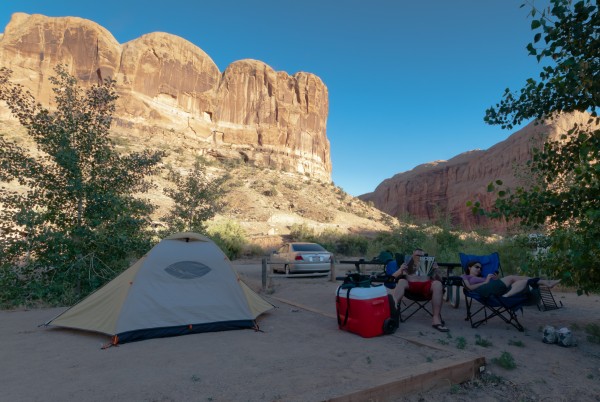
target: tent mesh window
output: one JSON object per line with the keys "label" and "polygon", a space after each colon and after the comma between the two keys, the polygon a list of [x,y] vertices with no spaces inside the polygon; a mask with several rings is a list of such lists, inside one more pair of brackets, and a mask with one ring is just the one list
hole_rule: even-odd
{"label": "tent mesh window", "polygon": [[211,268],[199,262],[193,261],[180,261],[170,265],[164,269],[168,274],[177,278],[182,279],[193,279],[198,278],[205,275],[211,271]]}

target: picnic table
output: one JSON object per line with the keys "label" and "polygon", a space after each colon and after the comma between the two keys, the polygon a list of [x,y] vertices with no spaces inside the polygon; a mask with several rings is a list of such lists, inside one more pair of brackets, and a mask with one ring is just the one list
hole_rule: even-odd
{"label": "picnic table", "polygon": [[339,263],[342,264],[349,264],[354,265],[357,273],[361,273],[361,265],[380,265],[383,270],[385,263],[385,262],[376,259],[368,260],[361,258],[362,259],[354,260],[340,260]]}
{"label": "picnic table", "polygon": [[[445,300],[454,308],[458,308],[460,303],[460,285],[454,280],[450,280],[457,277],[453,275],[455,268],[461,267],[461,263],[445,262],[437,262],[438,267],[446,269],[446,276],[442,280],[442,281],[446,287],[445,292]],[[383,282],[385,279],[384,266],[386,262],[377,259],[367,260],[362,258],[355,260],[340,260],[338,264],[354,265],[356,273],[366,273],[366,268],[361,271],[361,266],[372,265],[379,265],[381,268],[379,272],[373,277],[376,282],[379,278]],[[337,277],[338,280],[343,280],[345,277]]]}

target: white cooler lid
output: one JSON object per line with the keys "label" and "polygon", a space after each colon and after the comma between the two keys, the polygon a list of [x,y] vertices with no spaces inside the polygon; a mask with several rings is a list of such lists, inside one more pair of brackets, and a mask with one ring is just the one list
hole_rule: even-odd
{"label": "white cooler lid", "polygon": [[[350,289],[350,299],[366,300],[386,296],[387,292],[385,286],[380,285],[367,288],[363,287],[356,287]],[[336,295],[347,297],[347,289],[339,289],[342,286],[338,287],[339,293],[336,289]]]}

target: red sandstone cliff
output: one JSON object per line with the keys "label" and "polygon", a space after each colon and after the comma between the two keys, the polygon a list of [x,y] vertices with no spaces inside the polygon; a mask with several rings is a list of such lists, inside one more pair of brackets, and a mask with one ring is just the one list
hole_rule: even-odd
{"label": "red sandstone cliff", "polygon": [[[13,69],[13,79],[26,86],[39,101],[49,104],[53,98],[48,78],[54,75],[54,67],[60,63],[66,64],[70,72],[84,84],[96,83],[100,77],[116,79],[120,96],[114,128],[129,135],[133,142],[169,148],[176,136],[182,147],[193,154],[238,159],[258,165],[307,174],[330,181],[331,172],[330,146],[326,133],[328,110],[328,91],[323,82],[313,74],[300,72],[293,75],[275,71],[263,62],[252,60],[243,60],[232,63],[222,74],[208,55],[195,45],[177,36],[161,32],[150,33],[124,44],[119,44],[109,31],[91,21],[74,17],[53,18],[16,12],[0,37],[0,66]],[[7,109],[0,105],[0,116],[8,119]]]}
{"label": "red sandstone cliff", "polygon": [[483,206],[489,208],[493,201],[493,193],[487,193],[487,185],[500,178],[506,186],[514,186],[521,183],[515,170],[531,159],[533,147],[539,147],[546,136],[555,139],[572,127],[575,122],[582,124],[588,122],[588,115],[584,114],[562,115],[555,123],[539,125],[530,124],[513,134],[505,140],[486,150],[476,150],[463,153],[447,161],[437,161],[421,165],[409,171],[397,174],[378,185],[374,192],[358,196],[365,201],[372,201],[377,208],[393,216],[397,217],[408,214],[423,219],[434,219],[441,216],[450,216],[453,223],[464,230],[484,225],[498,230],[506,229],[505,223],[498,221],[490,221],[485,218],[474,216],[466,205],[467,201],[480,200]]}

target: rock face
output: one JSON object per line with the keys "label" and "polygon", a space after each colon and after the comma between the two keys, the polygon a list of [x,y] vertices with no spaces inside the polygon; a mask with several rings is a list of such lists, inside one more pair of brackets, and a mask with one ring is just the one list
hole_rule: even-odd
{"label": "rock face", "polygon": [[[0,66],[13,69],[13,79],[27,87],[40,102],[51,104],[53,97],[49,77],[55,75],[54,67],[61,62],[84,85],[90,85],[108,77],[116,80],[120,96],[114,128],[128,134],[138,142],[155,145],[161,141],[167,148],[173,135],[182,138],[183,146],[198,155],[238,159],[248,163],[307,174],[330,182],[331,172],[330,147],[326,132],[328,109],[328,91],[323,82],[313,74],[301,72],[292,75],[275,71],[263,62],[252,60],[235,61],[222,73],[208,55],[195,45],[177,36],[165,33],[150,33],[122,45],[105,29],[92,21],[73,17],[55,18],[15,13],[0,38]],[[0,107],[0,115],[7,116],[6,108]]]}
{"label": "rock face", "polygon": [[379,209],[397,218],[407,214],[416,217],[431,220],[439,217],[450,216],[452,223],[461,228],[468,229],[484,226],[500,231],[506,230],[506,223],[475,216],[466,205],[467,201],[480,201],[484,208],[490,208],[494,199],[493,193],[486,192],[488,184],[499,179],[509,187],[524,183],[518,168],[531,159],[533,146],[539,147],[546,135],[555,140],[572,127],[574,123],[585,124],[588,120],[588,115],[584,114],[562,115],[553,123],[536,125],[532,123],[515,133],[505,140],[484,151],[478,150],[463,153],[447,161],[439,161],[421,165],[407,172],[400,173],[382,182],[373,192],[358,197],[364,201],[371,201]]}

